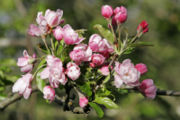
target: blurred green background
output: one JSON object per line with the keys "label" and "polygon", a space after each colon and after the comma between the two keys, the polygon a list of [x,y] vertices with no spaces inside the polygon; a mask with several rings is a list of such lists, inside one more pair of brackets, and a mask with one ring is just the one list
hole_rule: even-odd
{"label": "blurred green background", "polygon": [[[136,49],[133,53],[127,56],[123,56],[123,58],[131,58],[134,63],[142,62],[148,65],[149,72],[142,78],[152,78],[159,89],[170,89],[180,91],[180,15],[180,0],[0,0],[0,96],[0,101],[10,94],[12,84],[21,74],[16,66],[16,61],[18,56],[21,56],[23,49],[28,49],[30,53],[37,51],[34,46],[39,42],[38,38],[33,38],[27,35],[27,29],[31,23],[35,23],[36,15],[38,11],[44,11],[48,8],[53,10],[60,9],[64,10],[64,16],[65,22],[71,24],[74,29],[82,29],[80,28],[88,29],[86,36],[87,38],[94,33],[93,25],[99,23],[107,27],[106,21],[101,15],[101,5],[108,4],[114,7],[124,5],[128,10],[128,21],[124,24],[129,30],[130,35],[134,35],[136,32],[136,27],[142,20],[146,20],[149,24],[149,32],[142,37],[141,40],[151,42],[155,45],[152,47],[140,48]],[[145,99],[141,94],[131,93],[131,94],[120,97],[119,104],[120,108],[117,110],[105,110],[105,115],[104,120],[176,120],[180,120],[180,97],[158,97],[153,101]],[[85,119],[94,120],[98,119],[94,111],[91,111],[89,115],[76,115],[69,112],[64,112],[62,108],[55,103],[49,104],[44,100],[41,93],[35,93],[27,100],[22,99],[9,107],[0,113],[0,120],[87,120]],[[3,87],[8,84],[6,88]]]}

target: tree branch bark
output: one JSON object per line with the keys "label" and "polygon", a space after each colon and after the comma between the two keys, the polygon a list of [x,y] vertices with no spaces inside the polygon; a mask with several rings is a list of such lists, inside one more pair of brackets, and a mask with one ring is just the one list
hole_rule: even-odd
{"label": "tree branch bark", "polygon": [[[0,102],[0,111],[3,111],[5,108],[14,103],[22,98],[22,96],[17,93],[12,96],[8,98],[7,98],[4,100]],[[173,96],[180,97],[180,91],[166,90],[162,90],[158,89],[157,91],[157,95],[168,96]],[[80,114],[87,114],[88,112],[89,111],[85,111],[83,108],[79,107],[75,107],[69,110],[73,112],[73,113]],[[60,97],[57,95],[56,94],[54,102],[61,106],[63,106],[65,102],[65,98],[64,97]],[[32,92],[33,93],[37,91],[37,88],[34,88]],[[129,89],[129,90],[133,90],[138,91],[134,89]]]}
{"label": "tree branch bark", "polygon": [[[11,104],[21,99],[23,97],[17,93],[11,96],[12,97],[7,98],[4,100],[0,102],[0,111],[2,111]],[[38,90],[37,89],[37,88],[33,88],[32,93]]]}
{"label": "tree branch bark", "polygon": [[180,95],[180,91],[166,90],[162,90],[158,89],[157,91],[157,95],[170,96],[174,96],[179,97]]}

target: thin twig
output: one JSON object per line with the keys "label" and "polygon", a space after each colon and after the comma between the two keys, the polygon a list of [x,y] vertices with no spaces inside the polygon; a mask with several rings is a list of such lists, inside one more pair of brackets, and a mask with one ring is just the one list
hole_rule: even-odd
{"label": "thin twig", "polygon": [[170,96],[178,96],[179,98],[180,94],[180,91],[166,90],[162,90],[158,89],[157,91],[157,95]]}
{"label": "thin twig", "polygon": [[42,39],[45,45],[45,46],[49,53],[50,53],[50,51],[47,44],[44,36],[41,36]]}
{"label": "thin twig", "polygon": [[[17,93],[12,96],[8,98],[7,98],[4,100],[0,102],[0,111],[2,111],[7,107],[13,103],[21,99],[22,97],[22,95],[20,95]],[[32,93],[38,90],[37,89],[37,88],[33,88]]]}
{"label": "thin twig", "polygon": [[[10,105],[16,102],[22,98],[22,96],[17,93],[18,94],[15,94],[12,96],[0,102],[0,111],[2,111]],[[179,97],[180,95],[180,91],[166,90],[162,90],[158,89],[157,91],[157,95],[168,96],[172,96]],[[78,107],[74,107],[71,109],[68,110],[74,112],[72,113],[81,114],[86,114],[90,111],[86,111],[82,108]],[[55,97],[54,103],[55,102],[59,105],[61,106],[64,105],[65,101],[65,98],[63,97],[59,97],[57,94]],[[132,88],[126,88],[129,90],[136,91],[134,92],[139,92],[138,89]],[[37,90],[37,88],[33,88],[32,93],[36,92]]]}

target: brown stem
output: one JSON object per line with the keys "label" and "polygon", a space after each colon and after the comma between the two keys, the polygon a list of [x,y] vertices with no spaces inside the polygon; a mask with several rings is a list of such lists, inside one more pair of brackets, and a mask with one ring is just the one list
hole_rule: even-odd
{"label": "brown stem", "polygon": [[[172,96],[179,97],[180,95],[180,91],[168,90],[163,90],[157,89],[156,94],[156,95],[161,96]],[[133,88],[123,88],[130,91],[128,92],[135,92],[139,93],[140,92],[137,87]]]}
{"label": "brown stem", "polygon": [[[2,111],[11,104],[21,99],[23,97],[17,93],[12,96],[8,98],[7,98],[4,100],[0,102],[0,111]],[[33,88],[32,93],[38,90],[37,89],[37,88]]]}
{"label": "brown stem", "polygon": [[116,54],[115,53],[109,65],[109,69],[111,66],[115,61],[118,55]]}
{"label": "brown stem", "polygon": [[162,90],[158,89],[157,91],[157,95],[170,96],[180,96],[180,91],[166,90]]}
{"label": "brown stem", "polygon": [[[7,107],[12,104],[16,102],[22,98],[22,96],[18,94],[14,94],[14,95],[0,102],[0,111],[2,111]],[[158,89],[157,91],[157,95],[170,96],[174,96],[179,97],[180,95],[180,91],[166,90],[162,90]],[[84,109],[80,107],[75,107],[69,110],[70,111],[71,111],[76,114],[86,114],[90,111],[89,110],[87,111]],[[54,103],[55,102],[59,105],[61,106],[64,105],[65,101],[65,98],[63,97],[59,97],[57,94],[55,97]],[[132,88],[128,88],[126,89],[131,90],[139,92],[138,89]],[[32,93],[36,92],[37,90],[37,88],[33,88]]]}

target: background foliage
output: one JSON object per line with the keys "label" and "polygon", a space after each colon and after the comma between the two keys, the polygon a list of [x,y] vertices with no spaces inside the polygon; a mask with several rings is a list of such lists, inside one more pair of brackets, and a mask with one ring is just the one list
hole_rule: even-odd
{"label": "background foliage", "polygon": [[[155,83],[159,88],[166,89],[180,90],[179,71],[180,73],[180,53],[179,55],[180,47],[180,1],[178,0],[1,0],[0,3],[0,101],[11,94],[11,86],[16,79],[20,76],[20,72],[16,65],[16,60],[18,56],[21,56],[23,49],[27,48],[31,53],[37,51],[34,47],[39,43],[38,39],[27,36],[27,29],[30,23],[35,22],[37,11],[44,11],[48,8],[55,10],[58,8],[64,10],[64,17],[66,22],[72,25],[74,29],[84,28],[89,30],[86,33],[87,40],[91,34],[95,32],[92,26],[99,23],[107,27],[105,19],[101,16],[100,9],[103,4],[108,4],[114,7],[122,5],[126,6],[128,10],[128,19],[125,24],[129,30],[131,35],[135,34],[137,25],[143,20],[148,20],[150,31],[141,38],[145,41],[152,42],[155,46],[136,49],[132,54],[122,57],[125,58],[131,58],[134,63],[142,62],[147,64],[149,71],[145,76],[147,78],[152,78],[155,82]],[[171,97],[158,97],[153,101],[144,99],[142,95],[134,93],[127,94],[125,92],[119,99],[119,110],[111,110],[105,111],[105,115],[104,119],[127,120],[133,119],[134,120],[152,120],[150,119],[159,120],[180,120],[180,105],[179,98]],[[62,108],[54,103],[48,105],[42,97],[41,93],[36,94],[33,94],[29,100],[25,100],[23,99],[16,103],[10,106],[4,111],[0,113],[0,119],[5,120],[24,120],[22,119],[31,120],[49,120],[62,119],[66,120],[87,119],[91,120],[98,119],[94,111],[89,114],[86,119],[86,115],[76,115],[69,112],[63,112]]]}

